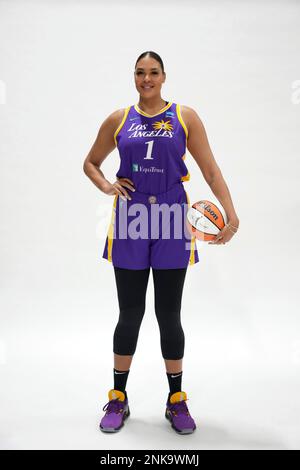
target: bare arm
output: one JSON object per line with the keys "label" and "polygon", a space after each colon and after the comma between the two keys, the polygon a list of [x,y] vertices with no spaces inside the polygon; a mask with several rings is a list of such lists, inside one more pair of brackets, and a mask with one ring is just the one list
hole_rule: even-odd
{"label": "bare arm", "polygon": [[113,137],[114,133],[122,119],[122,110],[118,110],[107,117],[101,125],[96,139],[84,161],[83,168],[84,172],[98,188],[102,191],[109,182],[106,179],[103,173],[100,169],[101,164],[105,159],[115,148],[115,143]]}
{"label": "bare arm", "polygon": [[113,195],[117,193],[121,195],[129,196],[126,190],[121,186],[123,185],[131,189],[131,187],[126,178],[118,179],[118,181],[112,184],[106,179],[100,167],[105,158],[115,149],[114,133],[122,121],[124,113],[124,109],[120,109],[109,115],[102,123],[98,132],[96,139],[84,161],[83,166],[83,171],[100,190],[106,194]]}
{"label": "bare arm", "polygon": [[192,108],[185,106],[181,106],[182,113],[182,117],[188,129],[188,133],[187,148],[197,163],[202,173],[204,178],[221,204],[225,211],[229,222],[235,226],[239,226],[239,220],[233,205],[229,190],[211,150],[203,123],[198,115]]}

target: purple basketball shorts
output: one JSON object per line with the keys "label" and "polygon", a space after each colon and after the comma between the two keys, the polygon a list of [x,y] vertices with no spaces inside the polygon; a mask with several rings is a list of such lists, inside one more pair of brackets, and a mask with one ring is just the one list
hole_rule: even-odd
{"label": "purple basketball shorts", "polygon": [[111,262],[116,267],[131,269],[145,269],[149,267],[156,269],[169,269],[184,268],[199,262],[196,240],[187,229],[186,220],[187,211],[190,206],[189,198],[181,182],[176,184],[167,192],[156,194],[148,194],[136,191],[127,190],[132,199],[124,201],[119,195],[115,195],[111,220],[106,239],[102,257]]}

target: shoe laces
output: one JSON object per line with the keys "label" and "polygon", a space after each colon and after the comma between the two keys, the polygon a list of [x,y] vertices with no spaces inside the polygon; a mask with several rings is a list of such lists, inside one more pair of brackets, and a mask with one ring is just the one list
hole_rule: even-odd
{"label": "shoe laces", "polygon": [[115,399],[113,399],[106,403],[103,408],[103,411],[106,411],[106,414],[112,413],[116,413],[117,414],[123,411],[124,403],[117,398]]}
{"label": "shoe laces", "polygon": [[182,400],[171,404],[170,402],[169,407],[170,411],[176,415],[176,416],[179,414],[184,414],[189,415],[189,412],[186,403],[184,403],[188,400]]}

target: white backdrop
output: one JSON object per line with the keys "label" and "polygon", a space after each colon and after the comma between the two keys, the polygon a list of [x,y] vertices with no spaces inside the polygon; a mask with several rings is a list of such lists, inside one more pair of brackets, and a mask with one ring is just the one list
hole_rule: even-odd
{"label": "white backdrop", "polygon": [[[129,1],[0,1],[1,236],[0,425],[0,447],[4,449],[243,449],[300,448],[300,410],[299,227],[299,131],[300,117],[299,2],[295,1]],[[197,242],[200,262],[188,269],[182,303],[182,322],[186,339],[182,386],[189,398],[188,407],[198,426],[197,432],[184,438],[173,432],[164,416],[168,384],[160,348],[159,331],[154,312],[152,272],[149,280],[146,311],[127,384],[131,415],[121,433],[106,436],[97,429],[113,380],[112,337],[119,313],[112,265],[101,257],[114,198],[101,193],[85,175],[81,167],[103,120],[114,110],[139,102],[133,76],[135,62],[140,53],[150,49],[161,54],[167,75],[162,91],[162,98],[193,107],[202,119],[215,157],[228,186],[240,221],[240,230],[225,247]],[[184,184],[192,202],[205,198],[217,202],[193,158],[188,152],[186,162],[192,179]],[[117,149],[107,157],[101,169],[112,183],[119,165]]]}

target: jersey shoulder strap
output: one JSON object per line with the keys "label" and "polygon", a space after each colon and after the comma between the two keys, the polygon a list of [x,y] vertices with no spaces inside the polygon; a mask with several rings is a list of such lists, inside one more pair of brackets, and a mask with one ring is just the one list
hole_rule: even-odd
{"label": "jersey shoulder strap", "polygon": [[182,117],[181,112],[181,108],[180,104],[177,103],[176,106],[176,112],[178,119],[182,126],[184,130],[186,137],[186,141],[188,137],[188,130],[186,125]]}
{"label": "jersey shoulder strap", "polygon": [[117,142],[116,138],[118,134],[122,128],[125,122],[131,107],[131,105],[125,108],[122,120],[120,124],[116,130],[114,134],[114,140],[117,147]]}

